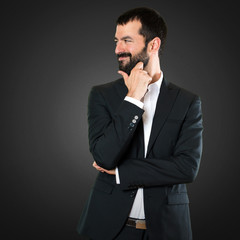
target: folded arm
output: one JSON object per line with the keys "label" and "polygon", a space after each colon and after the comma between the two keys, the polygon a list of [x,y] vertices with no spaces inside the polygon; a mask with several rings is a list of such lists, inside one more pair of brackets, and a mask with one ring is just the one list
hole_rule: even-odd
{"label": "folded arm", "polygon": [[[98,89],[93,88],[90,94],[89,101],[89,111],[88,115],[89,125],[89,134],[90,150],[93,155],[95,162],[95,166],[97,170],[101,171],[114,169],[118,166],[120,176],[121,186],[126,189],[136,187],[144,187],[162,185],[168,185],[192,182],[197,175],[200,163],[202,148],[202,132],[203,128],[202,121],[201,100],[197,97],[192,100],[184,120],[174,147],[171,156],[151,156],[151,158],[133,159],[124,159],[124,155],[133,136],[136,128],[143,114],[143,110],[137,106],[126,101],[122,101],[118,109],[116,109],[115,114],[111,115],[108,104],[103,95]],[[115,172],[110,172],[104,171],[109,174],[115,174]],[[136,120],[133,124],[132,120]]]}
{"label": "folded arm", "polygon": [[196,98],[191,105],[184,121],[172,154],[170,157],[164,158],[153,158],[131,159],[127,159],[119,165],[119,171],[121,183],[121,187],[125,189],[141,187],[146,187],[164,185],[168,185],[192,182],[196,178],[199,168],[202,150],[202,129],[203,131],[202,120],[201,103],[199,98]]}

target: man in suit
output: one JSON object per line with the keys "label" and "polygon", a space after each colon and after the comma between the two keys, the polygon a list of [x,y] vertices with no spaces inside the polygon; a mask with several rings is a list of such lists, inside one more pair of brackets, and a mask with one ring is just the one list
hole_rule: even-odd
{"label": "man in suit", "polygon": [[135,8],[118,17],[115,37],[116,45],[115,51],[119,64],[119,73],[123,78],[100,86],[93,87],[89,96],[88,114],[90,150],[94,159],[93,165],[99,172],[88,201],[83,211],[78,227],[78,231],[80,235],[99,240],[130,240],[134,239],[165,240],[191,240],[192,238],[186,183],[190,183],[195,179],[199,169],[202,147],[202,122],[201,103],[199,97],[169,82],[164,78],[160,66],[160,55],[165,41],[167,30],[164,20],[155,10],[147,8]]}

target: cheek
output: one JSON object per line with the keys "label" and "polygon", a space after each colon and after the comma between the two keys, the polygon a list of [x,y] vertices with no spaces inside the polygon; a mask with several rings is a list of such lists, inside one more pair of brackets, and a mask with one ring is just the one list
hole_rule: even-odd
{"label": "cheek", "polygon": [[132,55],[136,55],[142,52],[144,48],[144,46],[140,45],[142,46],[129,46],[128,50],[129,50]]}
{"label": "cheek", "polygon": [[134,55],[136,52],[136,47],[132,44],[126,44],[125,47],[126,52],[128,52]]}

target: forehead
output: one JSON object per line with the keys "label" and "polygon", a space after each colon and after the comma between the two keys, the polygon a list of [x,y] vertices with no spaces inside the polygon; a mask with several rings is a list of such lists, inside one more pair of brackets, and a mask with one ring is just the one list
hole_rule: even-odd
{"label": "forehead", "polygon": [[133,36],[136,35],[141,35],[139,34],[139,30],[140,30],[142,26],[141,22],[137,20],[132,20],[134,21],[129,21],[129,22],[123,25],[117,25],[116,30],[115,38],[116,36],[116,38],[120,38],[124,36],[125,35]]}

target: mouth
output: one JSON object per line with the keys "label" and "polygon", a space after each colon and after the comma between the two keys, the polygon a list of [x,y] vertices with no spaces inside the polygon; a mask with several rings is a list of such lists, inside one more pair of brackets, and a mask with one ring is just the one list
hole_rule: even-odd
{"label": "mouth", "polygon": [[121,53],[117,54],[117,55],[119,63],[120,62],[128,60],[131,56],[131,54],[129,53]]}
{"label": "mouth", "polygon": [[118,61],[123,61],[128,59],[130,57],[128,56],[124,57],[120,57],[119,56]]}

